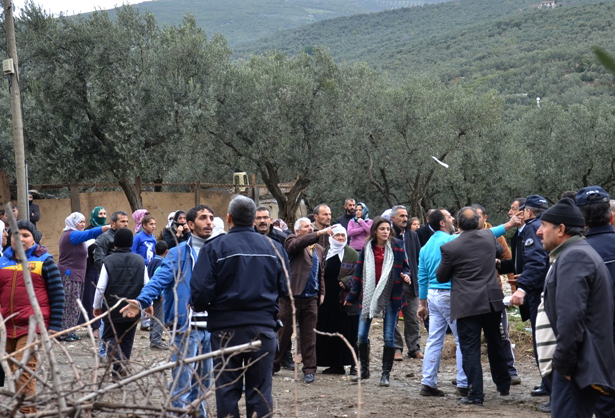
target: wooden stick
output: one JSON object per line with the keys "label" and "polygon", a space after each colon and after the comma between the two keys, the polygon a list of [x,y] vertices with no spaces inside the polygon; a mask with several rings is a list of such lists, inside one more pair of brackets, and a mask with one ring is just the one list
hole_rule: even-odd
{"label": "wooden stick", "polygon": [[351,351],[357,372],[358,377],[357,381],[358,385],[357,397],[358,401],[358,405],[357,418],[361,418],[361,399],[362,391],[361,387],[360,366],[359,361],[356,355],[354,348],[344,336],[340,333],[328,333],[319,331],[315,329],[316,334],[332,337],[337,337],[341,338]]}
{"label": "wooden stick", "polygon": [[91,393],[75,401],[76,404],[80,404],[88,401],[96,397],[140,379],[141,379],[151,374],[189,363],[196,362],[237,352],[259,348],[262,346],[260,339],[249,343],[222,349],[185,359],[178,359],[177,361],[165,363],[161,365],[154,367],[131,376],[123,380]]}

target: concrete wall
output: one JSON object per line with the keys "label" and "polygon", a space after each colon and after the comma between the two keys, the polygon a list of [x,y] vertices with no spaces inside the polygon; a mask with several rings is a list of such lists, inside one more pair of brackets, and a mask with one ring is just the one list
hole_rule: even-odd
{"label": "concrete wall", "polygon": [[[71,212],[70,199],[45,199],[34,201],[40,206],[41,214],[41,219],[36,226],[43,234],[42,244],[46,246],[57,262],[58,258],[58,243],[65,225],[65,219]],[[166,224],[167,215],[171,212],[180,209],[186,211],[195,205],[195,193],[155,192],[142,192],[143,206],[156,218],[157,226],[156,237]],[[103,206],[106,210],[109,218],[112,212],[122,210],[129,214],[129,226],[134,233],[134,221],[131,215],[130,206],[123,192],[96,192],[80,194],[80,200],[81,212],[85,215],[87,224],[89,224],[90,213],[95,206]],[[232,195],[224,193],[201,191],[201,203],[211,206],[216,216],[226,220],[226,211]]]}

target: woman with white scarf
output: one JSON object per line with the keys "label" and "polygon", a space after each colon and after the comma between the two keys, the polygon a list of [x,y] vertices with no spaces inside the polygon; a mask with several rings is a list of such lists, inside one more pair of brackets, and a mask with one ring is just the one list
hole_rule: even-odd
{"label": "woman with white scarf", "polygon": [[[87,266],[87,247],[85,242],[98,236],[109,229],[110,225],[93,228],[85,231],[86,223],[85,216],[78,212],[74,212],[66,218],[64,231],[59,242],[59,256],[58,267],[62,277],[65,295],[65,309],[63,323],[63,329],[73,328],[77,325],[81,312],[76,301],[82,298]],[[68,342],[80,339],[73,331],[72,333],[63,335],[60,339]]]}
{"label": "woman with white scarf", "polygon": [[362,295],[362,309],[360,315],[358,335],[358,345],[361,368],[360,380],[370,378],[369,365],[369,331],[372,319],[380,313],[384,313],[383,336],[384,344],[382,374],[380,386],[389,386],[389,379],[395,353],[394,332],[399,311],[405,302],[402,282],[411,283],[409,275],[409,268],[402,241],[394,238],[394,234],[390,221],[382,217],[375,217],[370,231],[370,235],[364,247],[359,256],[351,290],[345,300],[345,305],[355,305]]}
{"label": "woman with white scarf", "polygon": [[[316,329],[321,332],[334,333],[339,333],[345,337],[354,348],[356,344],[360,310],[359,306],[342,306],[352,284],[352,279],[359,254],[347,244],[347,235],[346,230],[342,225],[338,224],[332,227],[332,234],[329,238],[329,245],[325,250],[325,274],[324,279],[326,292],[324,300],[319,309]],[[316,335],[316,349],[317,367],[327,367],[322,374],[345,374],[344,366],[351,365],[350,374],[356,376],[356,369],[351,351],[341,338]]]}

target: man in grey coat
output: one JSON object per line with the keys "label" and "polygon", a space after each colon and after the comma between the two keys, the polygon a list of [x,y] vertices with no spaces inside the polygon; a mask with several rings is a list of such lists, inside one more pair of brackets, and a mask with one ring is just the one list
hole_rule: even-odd
{"label": "man in grey coat", "polygon": [[483,389],[483,378],[481,362],[481,330],[484,331],[493,381],[502,396],[509,395],[511,378],[508,372],[508,367],[500,331],[501,314],[504,308],[502,291],[498,281],[495,264],[496,254],[496,238],[490,230],[479,229],[479,215],[474,207],[463,207],[457,215],[458,225],[462,232],[459,237],[439,247],[442,257],[436,273],[437,280],[441,283],[451,282],[451,320],[457,320],[457,328],[464,372],[467,376],[470,389],[468,396],[461,399],[461,403],[482,405],[484,396]]}
{"label": "man in grey coat", "polygon": [[585,223],[582,213],[571,199],[564,198],[543,214],[538,234],[546,251],[550,251],[550,268],[546,278],[543,297],[545,312],[555,337],[554,347],[540,356],[541,369],[551,360],[552,370],[551,377],[552,383],[551,404],[553,417],[592,417],[597,400],[601,394],[615,393],[615,347],[613,339],[613,316],[614,306],[611,276],[602,258],[581,236]]}

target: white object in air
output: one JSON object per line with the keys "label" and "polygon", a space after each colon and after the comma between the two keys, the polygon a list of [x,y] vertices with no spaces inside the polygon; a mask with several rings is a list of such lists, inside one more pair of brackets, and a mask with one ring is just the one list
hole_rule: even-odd
{"label": "white object in air", "polygon": [[438,159],[437,157],[433,156],[432,157],[435,161],[441,165],[446,168],[449,168],[449,165]]}

